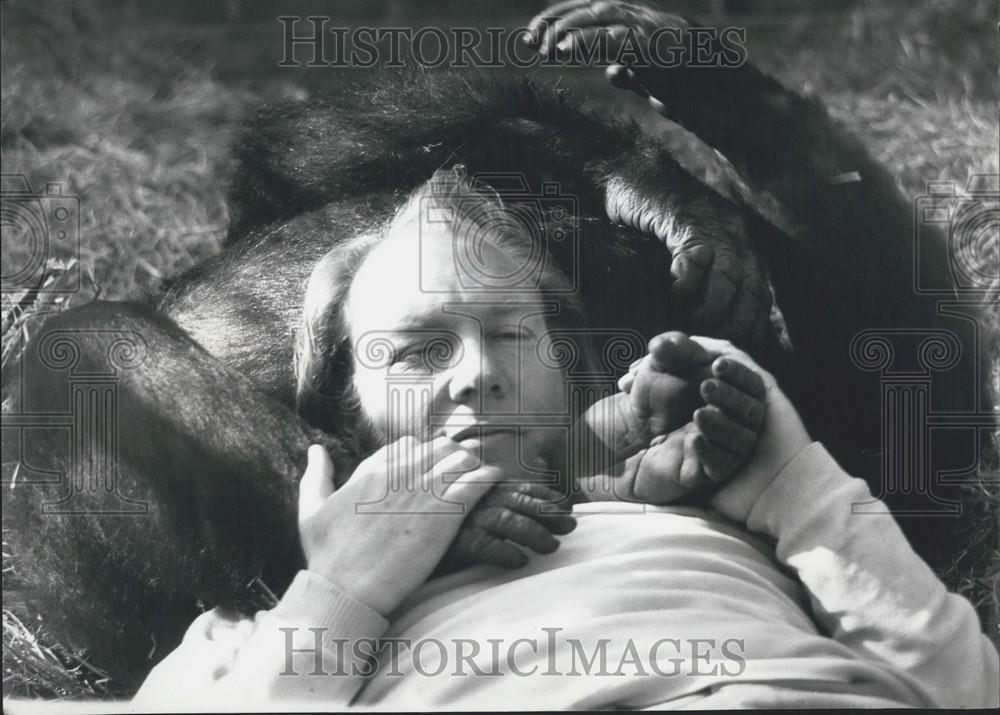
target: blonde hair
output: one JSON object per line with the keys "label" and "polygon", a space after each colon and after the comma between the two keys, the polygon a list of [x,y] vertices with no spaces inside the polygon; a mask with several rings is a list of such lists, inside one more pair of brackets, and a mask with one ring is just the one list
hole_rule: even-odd
{"label": "blonde hair", "polygon": [[[587,336],[584,313],[565,276],[530,230],[525,230],[523,216],[514,213],[493,190],[468,178],[462,165],[449,170],[441,170],[415,191],[381,230],[356,237],[330,250],[315,266],[306,287],[302,318],[296,339],[295,362],[297,412],[315,426],[342,437],[355,440],[361,450],[377,448],[379,437],[363,414],[353,380],[354,359],[351,335],[344,308],[355,276],[369,254],[387,238],[415,222],[426,221],[428,206],[447,217],[447,228],[474,260],[476,240],[489,243],[514,259],[514,265],[525,265],[542,258],[530,287],[546,301],[557,302],[560,310],[546,321],[549,328],[565,329],[575,342],[577,364],[593,365],[593,349]],[[511,276],[498,277],[504,287],[510,287]]]}

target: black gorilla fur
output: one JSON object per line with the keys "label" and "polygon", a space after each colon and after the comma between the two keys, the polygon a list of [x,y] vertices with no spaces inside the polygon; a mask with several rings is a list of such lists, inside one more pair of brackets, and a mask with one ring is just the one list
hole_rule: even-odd
{"label": "black gorilla fur", "polygon": [[[713,94],[709,74],[678,88],[677,119],[727,155],[752,183],[783,200],[800,227],[791,237],[750,211],[734,206],[692,178],[659,146],[633,127],[610,123],[580,111],[564,94],[542,90],[528,81],[431,72],[374,87],[361,85],[321,100],[273,107],[250,121],[236,149],[239,163],[231,194],[232,225],[224,251],[174,280],[155,305],[96,303],[54,317],[33,341],[24,360],[23,409],[65,410],[67,374],[44,367],[37,353],[45,335],[57,330],[134,331],[144,337],[149,353],[142,367],[120,373],[118,475],[123,492],[152,506],[147,516],[42,516],[37,505],[64,492],[64,484],[20,485],[4,503],[4,520],[31,608],[45,614],[53,633],[89,649],[91,661],[112,673],[121,692],[131,692],[155,663],[173,648],[194,616],[206,607],[259,608],[283,590],[302,562],[295,523],[295,494],[308,443],[328,444],[339,469],[350,469],[361,455],[328,424],[306,425],[294,412],[292,335],[301,314],[304,283],[315,263],[330,247],[386,220],[409,192],[439,168],[461,162],[473,173],[521,172],[533,189],[550,180],[580,200],[583,298],[594,326],[632,327],[647,337],[669,328],[669,255],[657,240],[609,223],[604,212],[604,187],[613,176],[625,179],[673,215],[677,225],[710,233],[724,222],[744,218],[754,244],[767,262],[796,349],[792,361],[769,345],[753,346],[786,385],[816,438],[825,441],[848,469],[877,481],[877,380],[852,368],[846,351],[851,336],[862,327],[938,325],[931,306],[910,299],[909,278],[897,268],[911,252],[908,208],[883,170],[832,124],[819,106],[796,97],[747,67],[738,90]],[[955,520],[944,519],[929,534],[926,520],[907,530],[917,547],[939,569],[961,551]],[[65,471],[68,459],[64,437],[36,430],[21,456],[23,463]],[[861,171],[866,188],[832,192],[815,177],[835,173]],[[93,333],[79,339],[83,363],[105,360],[109,337]],[[958,373],[972,375],[968,355],[949,384],[938,383],[940,405],[962,402]],[[107,493],[78,494],[100,508]],[[877,284],[888,298],[884,303],[870,299]],[[975,338],[960,331],[966,346]]]}

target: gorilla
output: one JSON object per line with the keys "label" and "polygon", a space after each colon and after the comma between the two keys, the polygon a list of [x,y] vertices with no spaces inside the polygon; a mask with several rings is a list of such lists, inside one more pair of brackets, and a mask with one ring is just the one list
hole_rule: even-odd
{"label": "gorilla", "polygon": [[[199,611],[219,605],[243,611],[269,606],[304,562],[296,526],[296,491],[309,443],[323,443],[346,474],[372,447],[330,414],[301,414],[296,405],[294,342],[302,314],[304,286],[318,260],[331,249],[385,223],[412,190],[441,167],[460,163],[504,197],[528,197],[547,241],[565,196],[574,206],[563,245],[547,245],[566,272],[574,274],[591,325],[644,338],[674,327],[724,337],[746,348],[779,377],[810,429],[852,474],[865,477],[894,510],[915,547],[941,575],[968,572],[966,525],[990,506],[971,501],[962,480],[898,481],[931,470],[974,480],[981,435],[958,430],[920,448],[928,461],[900,467],[886,455],[913,452],[904,428],[908,412],[882,402],[883,367],[925,371],[933,412],[970,412],[980,407],[977,322],[970,310],[939,311],[936,298],[914,292],[914,270],[949,285],[947,243],[943,236],[914,252],[911,208],[887,172],[813,100],[796,95],[748,64],[735,69],[678,68],[643,80],[663,101],[658,109],[727,158],[751,188],[779,202],[790,221],[780,227],[753,207],[726,199],[685,171],[665,147],[633,126],[587,113],[568,94],[525,78],[430,70],[356,83],[319,98],[267,107],[248,121],[236,148],[238,165],[229,196],[232,223],[222,252],[173,279],[159,296],[143,302],[95,302],[56,315],[34,336],[23,356],[14,413],[71,414],[79,404],[92,423],[67,430],[35,425],[17,447],[23,475],[4,501],[4,522],[28,609],[45,615],[50,632],[87,651],[89,661],[109,673],[116,693],[133,693],[151,667],[174,647]],[[460,535],[454,548],[457,564],[485,557],[480,546]],[[89,483],[101,466],[113,465],[114,488]],[[114,377],[113,405],[94,386],[96,377]]]}

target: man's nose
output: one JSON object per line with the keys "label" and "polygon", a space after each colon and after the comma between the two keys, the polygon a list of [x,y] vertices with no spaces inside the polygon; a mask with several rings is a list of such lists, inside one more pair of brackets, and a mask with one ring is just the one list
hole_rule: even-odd
{"label": "man's nose", "polygon": [[493,352],[478,345],[466,345],[461,358],[453,369],[449,382],[449,396],[453,402],[464,404],[477,399],[495,399],[504,397],[509,392],[510,384],[505,367]]}

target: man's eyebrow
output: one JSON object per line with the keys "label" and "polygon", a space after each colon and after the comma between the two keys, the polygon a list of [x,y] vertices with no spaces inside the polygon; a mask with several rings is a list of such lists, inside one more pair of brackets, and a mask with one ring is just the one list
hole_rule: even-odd
{"label": "man's eyebrow", "polygon": [[498,312],[506,316],[514,314],[518,315],[521,319],[541,314],[544,312],[542,306],[535,302],[531,303],[527,302],[516,302],[501,307]]}
{"label": "man's eyebrow", "polygon": [[512,315],[527,317],[544,313],[544,305],[537,300],[508,300],[504,301],[493,301],[473,302],[444,307],[443,311],[448,315],[472,318],[477,315],[481,316],[487,314],[507,316]]}
{"label": "man's eyebrow", "polygon": [[514,317],[518,322],[541,312],[539,305],[526,302],[514,302],[512,303],[493,303],[470,306],[469,310],[439,308],[435,311],[407,313],[400,316],[396,325],[385,331],[392,335],[404,335],[416,332],[432,331],[436,330],[451,331],[461,322],[486,317],[485,313],[490,312],[489,317],[509,320]]}
{"label": "man's eyebrow", "polygon": [[404,335],[444,329],[455,322],[448,314],[430,313],[414,313],[401,316],[397,324],[385,332],[394,335]]}

